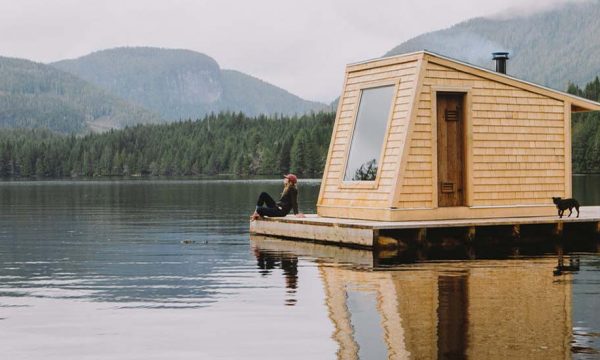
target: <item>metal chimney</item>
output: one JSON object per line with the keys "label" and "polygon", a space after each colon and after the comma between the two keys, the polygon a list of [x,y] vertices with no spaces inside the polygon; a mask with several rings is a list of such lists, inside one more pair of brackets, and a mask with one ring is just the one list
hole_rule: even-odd
{"label": "metal chimney", "polygon": [[496,61],[496,72],[503,73],[501,74],[506,74],[506,63],[508,59],[509,61],[509,52],[494,52],[493,54],[492,52],[493,58],[493,60]]}

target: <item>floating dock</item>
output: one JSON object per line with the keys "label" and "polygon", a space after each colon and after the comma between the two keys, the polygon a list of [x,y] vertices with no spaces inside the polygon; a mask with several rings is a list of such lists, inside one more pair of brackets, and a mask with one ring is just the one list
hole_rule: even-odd
{"label": "floating dock", "polygon": [[263,218],[250,223],[250,233],[304,241],[313,241],[360,248],[392,248],[426,244],[432,241],[448,241],[449,237],[457,241],[470,242],[485,238],[504,239],[508,241],[525,238],[557,239],[572,236],[597,236],[600,232],[600,206],[580,207],[580,217],[576,218],[576,212],[570,217],[547,216],[543,217],[518,217],[419,221],[400,221],[396,222],[361,220],[321,217],[317,215],[307,215],[304,219],[291,216],[279,218]]}

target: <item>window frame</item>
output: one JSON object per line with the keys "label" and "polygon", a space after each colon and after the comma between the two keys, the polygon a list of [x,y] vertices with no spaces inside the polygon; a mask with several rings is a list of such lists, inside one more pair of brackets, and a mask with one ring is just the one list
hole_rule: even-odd
{"label": "window frame", "polygon": [[[388,140],[390,134],[393,117],[401,81],[401,78],[396,78],[378,81],[371,81],[360,84],[357,90],[360,92],[358,96],[357,101],[354,105],[352,116],[353,121],[351,130],[349,134],[344,156],[343,170],[339,178],[338,187],[341,189],[377,189],[379,186],[383,164],[383,160]],[[379,153],[378,164],[382,165],[378,167],[375,180],[371,181],[362,180],[356,181],[348,181],[344,180],[346,173],[351,149],[355,131],[357,126],[358,114],[364,90],[367,90],[387,86],[393,86],[394,88],[386,125],[386,130],[383,137],[381,147]]]}

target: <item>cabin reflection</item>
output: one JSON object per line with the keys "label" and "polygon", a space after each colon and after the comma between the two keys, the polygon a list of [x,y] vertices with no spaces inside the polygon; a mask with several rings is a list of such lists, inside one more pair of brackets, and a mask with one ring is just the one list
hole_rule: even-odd
{"label": "cabin reflection", "polygon": [[[441,264],[428,269],[416,268],[404,271],[360,271],[322,265],[321,272],[327,296],[327,303],[332,321],[337,330],[334,337],[340,346],[339,359],[357,358],[357,350],[370,345],[357,343],[354,335],[359,331],[379,332],[379,329],[359,329],[368,324],[352,323],[347,303],[349,291],[363,291],[377,302],[376,310],[387,347],[387,359],[417,358],[422,359],[503,359],[510,358],[549,359],[570,358],[571,314],[571,296],[570,285],[566,282],[554,284],[553,271],[555,260],[540,260],[509,261],[508,268],[504,266],[449,270]],[[372,358],[366,354],[362,358]]]}
{"label": "cabin reflection", "polygon": [[[260,237],[252,239],[255,246],[273,250],[286,248],[297,256],[316,257],[325,292],[327,310],[335,330],[331,337],[338,343],[338,359],[507,359],[571,359],[571,275],[553,276],[556,258],[493,260],[462,262],[440,262],[413,264],[387,268],[368,267],[364,264],[373,263],[371,252],[361,252],[366,257],[356,267],[333,261],[331,247],[312,244],[301,244]],[[353,250],[343,249],[341,257],[347,260]]]}

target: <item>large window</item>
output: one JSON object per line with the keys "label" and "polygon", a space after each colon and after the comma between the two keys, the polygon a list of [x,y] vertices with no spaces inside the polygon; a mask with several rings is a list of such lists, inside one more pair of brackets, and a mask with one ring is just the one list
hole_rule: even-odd
{"label": "large window", "polygon": [[387,126],[392,100],[395,90],[395,86],[390,85],[362,90],[356,121],[346,168],[345,172],[344,181],[375,181],[377,174],[379,157]]}

